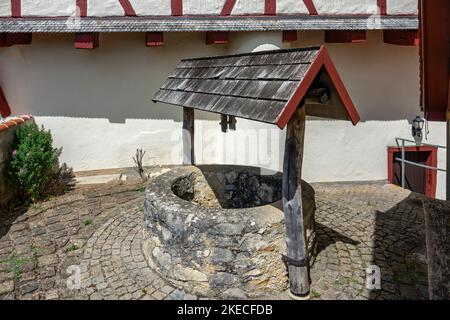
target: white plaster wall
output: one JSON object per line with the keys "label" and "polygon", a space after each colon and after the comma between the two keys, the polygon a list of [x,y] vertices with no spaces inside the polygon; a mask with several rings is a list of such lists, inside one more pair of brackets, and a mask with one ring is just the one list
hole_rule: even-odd
{"label": "white plaster wall", "polygon": [[308,14],[308,11],[303,1],[291,0],[277,0],[277,5],[276,3],[277,10],[277,14],[296,14],[294,13],[303,14]]}
{"label": "white plaster wall", "polygon": [[319,14],[358,14],[377,13],[374,9],[377,5],[377,0],[360,0],[356,1],[352,0],[336,0],[332,1],[328,0],[312,0]]}
{"label": "white plaster wall", "polygon": [[246,0],[237,0],[233,10],[232,11],[232,15],[237,15],[258,14],[264,14],[265,10],[265,0],[254,0],[250,1]]}
{"label": "white plaster wall", "polygon": [[96,16],[100,17],[107,16],[124,16],[125,14],[123,9],[118,0],[88,0],[88,4],[87,9],[88,16]]}
{"label": "white plaster wall", "polygon": [[412,14],[418,14],[418,1],[416,0],[388,0],[387,3],[387,13],[391,15]]}
{"label": "white plaster wall", "polygon": [[52,0],[21,0],[21,8],[22,16],[51,16],[55,17],[60,16],[70,16],[75,15],[76,11],[76,1],[72,0],[60,0],[56,1]]}
{"label": "white plaster wall", "polygon": [[221,12],[225,2],[225,0],[183,0],[183,15],[219,15]]}
{"label": "white plaster wall", "polygon": [[[149,100],[180,58],[253,51],[256,48],[272,48],[283,47],[280,32],[238,33],[232,35],[230,44],[222,46],[205,46],[203,33],[167,33],[164,48],[146,48],[143,43],[143,34],[102,34],[98,50],[74,50],[72,36],[63,34],[35,35],[32,46],[17,46],[0,50],[0,83],[15,114],[31,113],[37,116],[36,121],[53,131],[56,146],[63,146],[62,160],[77,170],[132,166],[132,156],[138,146],[147,151],[145,164],[180,163],[181,108],[153,103]],[[410,138],[410,121],[418,114],[419,86],[418,48],[383,44],[381,31],[368,32],[368,42],[359,44],[327,44],[328,49],[362,117],[362,122],[355,127],[344,121],[310,120],[307,124],[304,176],[310,181],[377,180],[387,178],[387,146],[394,145],[396,136]],[[238,163],[281,169],[284,133],[274,126],[238,119],[238,131],[225,134],[220,132],[218,115],[196,112],[196,150],[199,163]],[[291,46],[323,44],[323,32],[299,32],[299,40]],[[428,142],[445,144],[445,124],[431,122]],[[438,196],[443,197],[445,190],[445,177],[438,174]],[[440,151],[438,160],[441,167],[445,167],[445,151]]]}
{"label": "white plaster wall", "polygon": [[171,8],[171,1],[168,0],[162,1],[136,0],[130,0],[130,2],[138,16],[162,15],[172,15]]}
{"label": "white plaster wall", "polygon": [[12,1],[2,0],[0,2],[0,17],[7,17],[11,16],[11,2]]}

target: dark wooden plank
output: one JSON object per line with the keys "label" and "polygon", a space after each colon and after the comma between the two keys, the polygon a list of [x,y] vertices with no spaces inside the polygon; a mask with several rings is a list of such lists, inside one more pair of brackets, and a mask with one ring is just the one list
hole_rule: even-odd
{"label": "dark wooden plank", "polygon": [[[446,155],[446,200],[450,202],[450,152],[447,152]],[[446,144],[447,150],[450,150],[450,111],[447,110],[446,114],[447,122],[447,137]],[[450,105],[450,86],[449,89],[449,103]],[[450,80],[449,82],[449,87],[450,85]]]}
{"label": "dark wooden plank", "polygon": [[289,122],[287,128],[283,172],[283,205],[285,220],[288,267],[290,287],[292,294],[302,297],[308,296],[310,288],[309,283],[309,271],[303,217],[301,178],[303,155],[305,124],[305,108],[303,107],[296,110]]}
{"label": "dark wooden plank", "polygon": [[224,114],[222,114],[221,117],[221,123],[220,121],[221,131],[225,133],[226,133],[228,129],[228,115]]}
{"label": "dark wooden plank", "polygon": [[194,109],[185,107],[183,110],[183,131],[182,135],[183,143],[183,164],[188,165],[195,164],[194,139]]}

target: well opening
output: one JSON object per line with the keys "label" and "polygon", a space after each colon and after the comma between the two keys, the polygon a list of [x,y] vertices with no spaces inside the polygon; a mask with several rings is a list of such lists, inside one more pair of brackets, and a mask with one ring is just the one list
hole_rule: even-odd
{"label": "well opening", "polygon": [[215,167],[200,167],[201,173],[194,172],[184,177],[177,179],[172,186],[172,190],[179,198],[193,203],[201,207],[210,208],[233,209],[258,207],[272,204],[282,199],[282,174],[267,171],[262,173],[248,168],[236,168],[225,170],[219,170]]}

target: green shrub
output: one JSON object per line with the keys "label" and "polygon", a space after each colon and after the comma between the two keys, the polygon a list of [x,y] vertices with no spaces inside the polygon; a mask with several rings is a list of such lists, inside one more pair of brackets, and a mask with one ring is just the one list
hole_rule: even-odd
{"label": "green shrub", "polygon": [[11,178],[18,189],[24,200],[30,200],[35,201],[43,198],[54,192],[56,188],[60,186],[61,178],[66,175],[69,171],[65,165],[59,167],[59,157],[62,150],[52,147],[53,140],[50,131],[46,131],[43,126],[40,128],[34,123],[28,123],[21,126],[16,132],[16,136],[13,144],[11,161],[8,166]]}

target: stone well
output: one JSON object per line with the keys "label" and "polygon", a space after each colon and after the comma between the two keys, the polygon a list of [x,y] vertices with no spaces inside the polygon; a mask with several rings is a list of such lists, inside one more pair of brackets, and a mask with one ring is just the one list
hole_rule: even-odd
{"label": "stone well", "polygon": [[[144,232],[143,251],[150,265],[166,279],[176,286],[190,293],[202,296],[228,298],[247,298],[264,297],[266,294],[285,291],[288,287],[287,269],[282,260],[282,254],[286,254],[284,218],[281,197],[282,174],[274,172],[262,175],[257,167],[225,166],[180,166],[152,179],[146,191],[144,211]],[[313,257],[315,232],[314,219],[315,204],[313,187],[302,181],[306,233],[309,254]]]}

